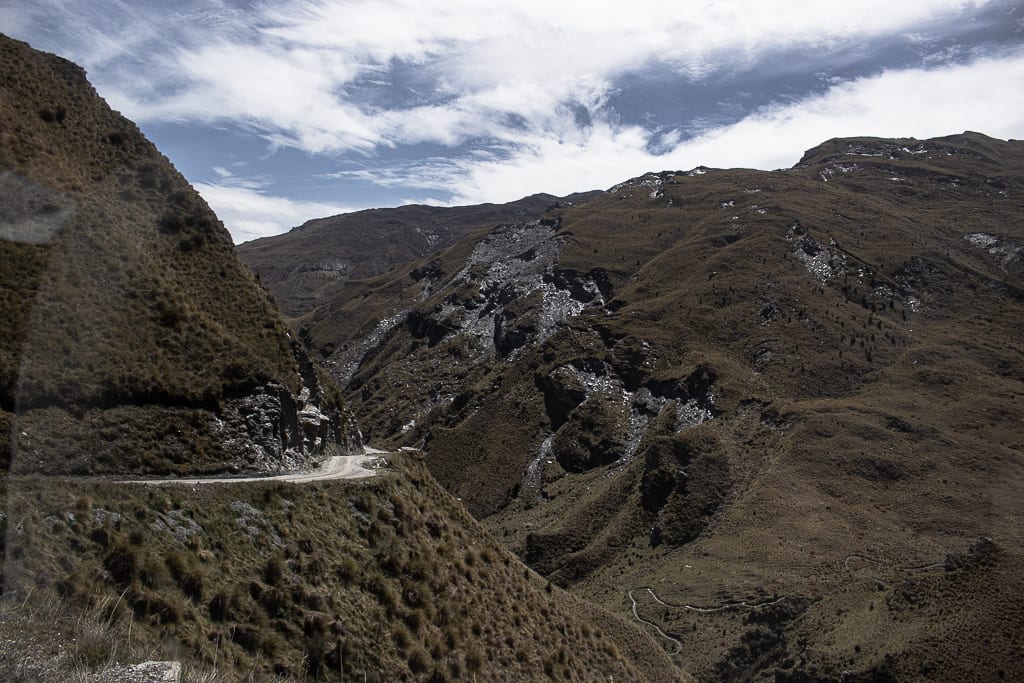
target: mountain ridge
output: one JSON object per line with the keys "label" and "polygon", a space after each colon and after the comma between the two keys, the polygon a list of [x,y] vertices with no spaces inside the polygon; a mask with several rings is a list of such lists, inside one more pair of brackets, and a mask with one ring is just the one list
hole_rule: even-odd
{"label": "mountain ridge", "polygon": [[[320,373],[290,336],[267,294],[234,256],[230,236],[206,204],[132,122],[109,109],[75,64],[54,56],[40,56],[23,43],[4,38],[0,143],[0,182],[5,198],[0,279],[12,296],[3,298],[1,315],[8,321],[0,371],[0,407],[6,427],[17,419],[7,461],[19,471],[177,472],[231,468],[271,470],[323,458],[324,449],[353,446],[359,438],[336,391],[325,390]],[[263,436],[248,431],[246,412],[260,411],[269,425]],[[161,425],[166,434],[156,439],[147,422]],[[226,449],[221,444],[232,440],[244,448]]]}
{"label": "mountain ridge", "polygon": [[[986,639],[1014,631],[1023,594],[1009,585],[1000,596],[982,597],[1021,566],[1022,538],[1012,522],[1022,512],[1014,492],[1024,478],[1019,426],[1024,362],[1014,331],[1022,325],[1024,144],[968,132],[929,140],[860,138],[825,141],[787,170],[709,169],[647,173],[580,204],[554,209],[538,220],[481,229],[438,254],[397,267],[389,274],[347,282],[344,290],[292,324],[311,353],[324,357],[370,439],[425,449],[432,474],[536,571],[568,589],[671,634],[689,633],[681,654],[696,675],[709,678],[891,677],[920,675],[974,679],[1022,669],[1021,656],[1004,640],[998,665],[983,665]],[[671,605],[767,604],[784,595],[762,620],[759,608],[696,611]],[[931,608],[915,611],[901,600],[901,579]],[[971,613],[972,626],[940,616],[953,608]],[[913,566],[950,567],[942,574],[914,573]],[[944,652],[941,642],[957,641],[957,657]]]}
{"label": "mountain ridge", "polygon": [[[594,193],[578,193],[562,198],[546,194],[536,194],[505,204],[488,203],[461,207],[442,207],[414,204],[384,209],[371,209],[311,220],[281,235],[256,239],[237,246],[237,253],[272,291],[286,316],[295,317],[307,313],[344,286],[345,280],[371,277],[386,272],[399,263],[411,261],[448,246],[472,230],[496,223],[534,218],[558,203],[584,201]],[[317,253],[317,260],[311,264],[308,256]]]}

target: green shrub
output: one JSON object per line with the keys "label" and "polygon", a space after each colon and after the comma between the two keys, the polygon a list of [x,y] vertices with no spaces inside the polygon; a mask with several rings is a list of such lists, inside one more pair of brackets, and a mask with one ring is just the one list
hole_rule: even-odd
{"label": "green shrub", "polygon": [[77,632],[74,641],[74,657],[78,666],[93,670],[110,662],[114,653],[114,648],[111,632],[99,625],[93,627],[81,629]]}
{"label": "green shrub", "polygon": [[275,586],[263,592],[262,592],[258,599],[259,603],[263,606],[268,616],[275,618],[283,617],[290,613],[294,605],[293,599],[291,593],[282,586]]}
{"label": "green shrub", "polygon": [[184,612],[182,605],[164,594],[145,590],[133,589],[127,596],[131,603],[137,616],[150,618],[154,623],[176,623],[180,622]]}
{"label": "green shrub", "polygon": [[336,567],[335,572],[339,579],[346,585],[352,584],[361,575],[361,569],[358,563],[351,557],[345,557]]}
{"label": "green shrub", "polygon": [[146,554],[140,573],[140,579],[143,585],[149,588],[157,588],[166,584],[170,578],[170,575],[166,563],[161,561],[156,555]]}

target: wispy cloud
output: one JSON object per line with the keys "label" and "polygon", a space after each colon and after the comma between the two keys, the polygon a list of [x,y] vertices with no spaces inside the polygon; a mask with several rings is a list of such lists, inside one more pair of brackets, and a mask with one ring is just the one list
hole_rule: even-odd
{"label": "wispy cloud", "polygon": [[21,35],[31,26],[31,18],[27,12],[21,7],[10,0],[0,0],[0,26],[4,27],[3,31],[8,32],[12,35]]}
{"label": "wispy cloud", "polygon": [[744,166],[769,169],[790,166],[798,160],[799,153],[832,137],[854,136],[909,137],[925,138],[972,130],[1003,138],[1017,137],[1024,133],[1024,90],[1014,85],[1024,82],[1024,50],[997,58],[985,58],[966,64],[938,68],[889,71],[877,76],[837,84],[821,95],[781,107],[768,107],[753,113],[738,123],[710,131],[679,146],[669,157],[686,162],[725,167]]}
{"label": "wispy cloud", "polygon": [[594,188],[604,188],[651,170],[686,170],[698,165],[772,169],[792,166],[805,150],[836,136],[931,137],[972,129],[1007,138],[1024,133],[1024,91],[1014,85],[1024,82],[1024,52],[1001,57],[984,59],[965,65],[895,71],[832,86],[827,92],[788,105],[763,107],[731,125],[716,128],[686,139],[671,132],[652,147],[652,133],[638,126],[592,125],[574,136],[555,138],[541,134],[524,135],[514,148],[456,158],[433,158],[421,162],[371,170],[350,171],[336,175],[373,182],[386,187],[409,187],[452,192],[450,204],[507,201],[536,192],[565,193]]}
{"label": "wispy cloud", "polygon": [[[326,162],[369,169],[335,174],[333,179],[356,188],[388,188],[398,197],[427,194],[448,203],[503,201],[539,191],[562,193],[611,185],[649,170],[704,165],[770,168],[792,165],[803,149],[838,135],[934,135],[970,128],[1005,137],[1024,137],[1020,82],[1022,10],[1016,0],[848,0],[840,4],[794,0],[662,0],[563,2],[512,0],[472,3],[456,0],[281,0],[271,3],[243,3],[236,0],[80,0],[37,0],[20,4],[13,26],[85,66],[101,94],[116,108],[143,124],[173,122],[174,126],[227,129],[280,159],[295,150],[323,170]],[[314,190],[266,184],[254,168],[246,178],[232,176],[234,153],[209,162],[217,167],[198,186],[239,240],[280,231],[311,217],[339,211],[344,207],[295,199]],[[267,160],[249,157],[254,167],[278,175]],[[904,56],[894,68],[883,61],[896,52]],[[0,0],[0,20],[11,13]],[[993,56],[1012,44],[1015,53]]]}
{"label": "wispy cloud", "polygon": [[279,234],[308,220],[352,211],[355,208],[317,202],[298,201],[270,193],[266,190],[267,183],[264,179],[236,177],[222,168],[213,169],[220,177],[218,182],[195,183],[194,186],[229,229],[235,242],[240,243],[261,237]]}
{"label": "wispy cloud", "polygon": [[[785,0],[767,3],[756,0],[724,0],[552,3],[547,0],[499,0],[481,5],[455,0],[347,0],[269,3],[243,13],[224,3],[147,4],[97,0],[76,21],[78,38],[70,50],[88,66],[110,66],[123,57],[142,78],[131,79],[112,66],[113,79],[99,75],[106,95],[133,118],[143,120],[233,121],[273,141],[313,153],[357,151],[424,142],[456,145],[476,139],[514,140],[521,131],[508,122],[558,138],[566,123],[558,108],[580,109],[600,118],[617,79],[655,63],[666,65],[688,79],[699,79],[714,71],[742,68],[770,51],[797,47],[821,49],[856,44],[867,36],[909,32],[985,4],[984,0],[920,0],[908,4],[885,0],[851,0],[840,4]],[[432,99],[426,106],[390,107],[384,97],[371,106],[349,97],[346,90],[370,74],[385,75],[396,67],[415,71],[417,81],[431,89]],[[50,0],[43,0],[51,12],[75,13]]]}

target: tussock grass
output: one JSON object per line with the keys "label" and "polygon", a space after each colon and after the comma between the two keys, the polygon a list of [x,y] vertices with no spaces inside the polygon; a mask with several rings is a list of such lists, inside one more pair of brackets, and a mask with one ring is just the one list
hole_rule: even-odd
{"label": "tussock grass", "polygon": [[[111,643],[123,643],[130,625],[133,651],[151,652],[155,658],[180,658],[205,671],[290,679],[370,676],[419,680],[476,674],[481,681],[499,674],[515,681],[541,678],[555,644],[565,647],[564,664],[585,678],[610,674],[622,679],[675,680],[679,677],[658,646],[632,625],[601,614],[622,647],[612,652],[594,635],[594,612],[526,570],[433,482],[422,463],[400,455],[393,473],[359,483],[327,482],[301,486],[277,483],[161,488],[21,477],[7,492],[7,522],[21,531],[6,544],[5,592],[60,599],[70,614],[110,614]],[[103,640],[82,640],[81,661],[102,668],[106,660],[126,657],[95,647]],[[625,648],[631,637],[642,647]]]}

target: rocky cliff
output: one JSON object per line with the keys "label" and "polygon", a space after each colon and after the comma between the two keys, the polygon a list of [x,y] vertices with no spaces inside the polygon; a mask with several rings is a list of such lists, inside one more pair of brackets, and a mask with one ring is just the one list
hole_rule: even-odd
{"label": "rocky cliff", "polygon": [[130,121],[111,110],[89,85],[81,68],[57,57],[34,52],[26,45],[3,37],[0,47],[0,290],[0,417],[4,431],[13,434],[7,460],[14,471],[137,473],[283,469],[322,458],[328,450],[358,446],[358,434],[335,388],[323,379],[281,321],[272,300],[235,256],[229,235],[210,208]]}

